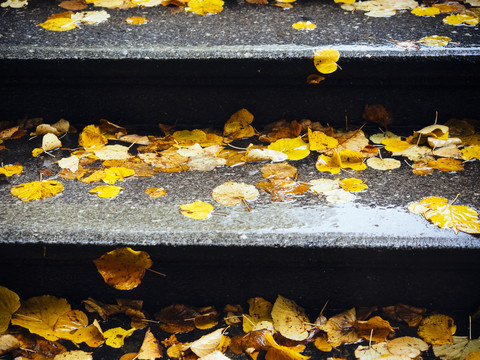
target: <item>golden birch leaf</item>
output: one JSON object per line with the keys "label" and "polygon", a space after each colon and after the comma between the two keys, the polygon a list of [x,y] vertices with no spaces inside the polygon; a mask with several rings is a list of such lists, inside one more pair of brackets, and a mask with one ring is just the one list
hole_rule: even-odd
{"label": "golden birch leaf", "polygon": [[72,335],[75,331],[88,325],[88,319],[87,315],[83,312],[79,310],[72,310],[67,312],[60,316],[54,326],[55,335],[59,338],[70,340],[72,340]]}
{"label": "golden birch leaf", "polygon": [[255,132],[254,128],[250,125],[253,121],[254,117],[247,109],[241,109],[234,113],[225,124],[223,134],[226,142],[230,142],[234,140],[253,136]]}
{"label": "golden birch leaf", "polygon": [[249,315],[243,314],[243,332],[247,333],[253,330],[254,326],[263,321],[273,322],[271,315],[272,307],[273,307],[272,303],[268,301],[261,297],[256,297],[248,299],[249,309]]}
{"label": "golden birch leaf", "polygon": [[19,309],[20,305],[20,300],[18,295],[14,292],[5,287],[0,286],[0,334],[4,332],[8,329],[12,315]]}
{"label": "golden birch leaf", "polygon": [[400,136],[396,135],[393,133],[389,131],[386,131],[388,132],[374,134],[369,137],[370,141],[371,141],[375,144],[381,144],[382,141],[386,139],[400,139]]}
{"label": "golden birch leaf", "polygon": [[[466,161],[474,159],[480,160],[480,145],[475,145],[467,147],[464,148],[460,151],[462,159],[466,160]],[[0,169],[0,174],[1,172],[1,167]]]}
{"label": "golden birch leaf", "polygon": [[150,268],[153,264],[148,253],[141,251],[135,251],[128,247],[125,247],[114,250],[103,255],[94,261],[95,265],[107,284],[119,290],[130,290],[137,287],[141,282],[144,276],[146,269]]}
{"label": "golden birch leaf", "polygon": [[6,176],[6,177],[10,177],[14,175],[18,175],[22,173],[23,169],[23,166],[19,164],[14,164],[16,165],[7,165],[0,167],[0,175],[2,174]]}
{"label": "golden birch leaf", "polygon": [[174,334],[178,333],[182,333],[191,331],[195,329],[194,318],[199,315],[198,311],[193,308],[180,304],[171,305],[161,309],[159,312],[154,315],[155,319],[159,321],[159,325],[162,330],[166,332]]}
{"label": "golden birch leaf", "polygon": [[308,318],[305,313],[304,309],[299,306],[292,300],[282,297],[284,296],[279,295],[274,303],[271,314],[274,327],[283,336],[291,340],[302,341],[307,338],[312,327]]}
{"label": "golden birch leaf", "polygon": [[436,169],[445,172],[460,171],[464,171],[464,167],[462,161],[456,159],[446,158],[439,158],[441,159],[430,161],[427,162],[428,166],[434,169]]}
{"label": "golden birch leaf", "polygon": [[456,326],[453,319],[448,316],[440,314],[435,314],[427,317],[423,319],[418,328],[418,335],[426,342],[433,345],[439,345],[452,344],[453,340],[453,335],[456,331]]}
{"label": "golden birch leaf", "polygon": [[323,154],[319,156],[316,163],[316,167],[318,171],[325,172],[329,172],[333,174],[336,174],[340,172],[341,168],[341,161],[340,156],[337,151],[334,151],[333,155],[331,156],[323,155]]}
{"label": "golden birch leaf", "polygon": [[382,341],[381,343],[370,345],[372,346],[366,345],[368,346],[360,345],[355,349],[355,357],[359,360],[375,360],[380,359],[384,357],[388,359],[391,355],[387,347],[387,343]]}
{"label": "golden birch leaf", "polygon": [[88,191],[91,193],[96,193],[98,197],[103,198],[112,198],[117,196],[123,188],[117,186],[109,185],[100,185]]}
{"label": "golden birch leaf", "polygon": [[93,360],[92,353],[83,351],[81,350],[72,350],[74,351],[70,351],[58,354],[52,359],[54,360]]}
{"label": "golden birch leaf", "polygon": [[431,46],[435,46],[440,47],[447,46],[448,44],[452,39],[448,37],[436,35],[431,35],[433,36],[424,37],[419,40],[419,42],[425,44],[423,45]]}
{"label": "golden birch leaf", "polygon": [[148,22],[148,20],[143,17],[139,16],[132,16],[134,17],[129,17],[125,19],[126,22],[131,25],[140,25],[144,24]]}
{"label": "golden birch leaf", "polygon": [[292,26],[292,28],[299,30],[312,30],[316,28],[316,25],[309,21],[301,21],[294,23]]}
{"label": "golden birch leaf", "polygon": [[223,11],[224,0],[189,0],[185,9],[185,11],[189,12],[193,12],[194,14],[203,15],[218,13]]}
{"label": "golden birch leaf", "polygon": [[48,133],[43,136],[42,143],[42,149],[46,152],[53,150],[62,146],[61,142],[56,135],[52,134],[53,133]]}
{"label": "golden birch leaf", "polygon": [[466,360],[470,358],[474,358],[480,356],[480,338],[470,340],[466,337],[454,336],[452,344],[440,345],[436,345],[432,346],[433,351],[436,357],[438,357],[443,360]]}
{"label": "golden birch leaf", "polygon": [[32,333],[39,335],[50,341],[54,341],[59,340],[54,331],[54,327],[60,317],[67,312],[71,311],[71,308],[66,299],[48,295],[43,295],[45,296],[33,297],[23,302],[19,310],[14,315],[11,321],[13,325],[17,325],[28,329]]}
{"label": "golden birch leaf", "polygon": [[279,179],[273,178],[256,183],[256,186],[269,193],[272,195],[272,201],[291,201],[295,200],[298,196],[302,195],[307,192],[309,188],[308,183],[304,182],[287,179]]}
{"label": "golden birch leaf", "polygon": [[323,150],[326,149],[335,149],[338,145],[338,140],[325,134],[324,132],[318,131],[312,131],[309,127],[308,131],[309,147],[311,151]]}
{"label": "golden birch leaf", "polygon": [[316,68],[319,72],[323,74],[327,74],[332,73],[337,70],[338,67],[337,62],[340,57],[339,51],[331,48],[319,50],[314,51],[314,64]]}
{"label": "golden birch leaf", "polygon": [[415,142],[418,137],[417,134],[421,134],[421,136],[426,138],[431,137],[432,137],[440,139],[448,139],[449,130],[449,126],[434,124],[435,125],[430,125],[421,129],[422,130],[416,131],[415,130],[413,138]]}
{"label": "golden birch leaf", "polygon": [[352,343],[358,341],[360,338],[357,333],[355,325],[357,321],[355,308],[351,309],[329,318],[326,324],[322,328],[328,335],[328,341],[334,343]]}
{"label": "golden birch leaf", "polygon": [[149,188],[145,190],[145,193],[149,195],[149,197],[153,198],[157,198],[162,197],[165,195],[166,195],[166,191],[163,187],[159,187],[157,188]]}
{"label": "golden birch leaf", "polygon": [[316,194],[324,194],[329,191],[334,190],[339,188],[339,182],[338,180],[330,179],[314,179],[309,182],[310,188],[310,190],[314,192]]}
{"label": "golden birch leaf", "polygon": [[224,355],[221,351],[218,350],[214,351],[214,352],[200,358],[198,359],[201,360],[231,360],[230,358]]}
{"label": "golden birch leaf", "polygon": [[403,141],[399,138],[389,138],[381,141],[381,144],[385,145],[385,150],[392,152],[400,152],[405,150],[412,146],[411,145],[411,144],[406,141]]}
{"label": "golden birch leaf", "polygon": [[339,186],[343,189],[347,191],[353,191],[357,192],[358,191],[362,191],[368,188],[368,185],[364,183],[361,179],[353,178],[347,178],[345,179],[341,179],[339,182]]}
{"label": "golden birch leaf", "polygon": [[323,333],[322,335],[315,338],[314,342],[314,346],[319,350],[323,352],[330,352],[336,344],[331,344],[333,343],[328,342],[328,337],[326,333]]}
{"label": "golden birch leaf", "polygon": [[475,26],[479,23],[479,19],[475,17],[465,14],[452,14],[443,19],[443,22],[450,25],[459,25],[463,24]]}
{"label": "golden birch leaf", "polygon": [[281,163],[275,164],[270,164],[264,165],[261,169],[262,174],[264,178],[271,179],[285,179],[296,180],[298,175],[297,168],[285,162]]}
{"label": "golden birch leaf", "polygon": [[100,147],[108,143],[108,139],[102,134],[99,127],[95,125],[87,125],[79,135],[79,145],[85,148]]}
{"label": "golden birch leaf", "polygon": [[236,205],[244,201],[256,199],[259,195],[259,193],[255,186],[243,183],[228,181],[223,184],[218,186],[212,190],[212,198],[217,202],[223,205]]}
{"label": "golden birch leaf", "polygon": [[196,143],[201,144],[206,141],[207,137],[206,133],[204,131],[197,129],[193,129],[195,130],[186,130],[178,131],[174,132],[172,136],[175,141],[177,141],[180,146],[190,146],[196,144]]}
{"label": "golden birch leaf", "polygon": [[405,337],[396,338],[392,340],[387,341],[387,348],[391,354],[404,357],[408,357],[414,359],[421,355],[421,352],[428,350],[429,346],[426,342],[416,337],[404,336]]}
{"label": "golden birch leaf", "polygon": [[357,334],[365,339],[373,341],[378,343],[386,341],[389,334],[394,331],[391,326],[389,322],[377,316],[371,318],[366,321],[357,321],[356,328],[357,326]]}
{"label": "golden birch leaf", "polygon": [[273,337],[269,332],[265,332],[265,337],[266,343],[271,347],[267,351],[265,358],[267,360],[283,359],[290,360],[307,360],[311,357],[303,355],[299,352],[305,348],[303,346],[293,347],[283,346],[278,344]]}
{"label": "golden birch leaf", "polygon": [[91,325],[81,328],[80,328],[73,333],[71,339],[70,339],[73,343],[78,344],[84,342],[90,347],[98,347],[104,343],[105,339],[103,333],[97,320],[95,319]]}
{"label": "golden birch leaf", "polygon": [[421,7],[417,7],[410,12],[413,14],[419,16],[426,16],[433,17],[436,15],[440,14],[440,9],[439,9],[435,7],[429,7],[419,6]]}
{"label": "golden birch leaf", "polygon": [[126,330],[120,327],[116,327],[108,330],[104,332],[105,340],[105,344],[108,346],[115,348],[121,348],[124,344],[124,342],[125,338],[130,336],[136,329],[132,328],[128,330]]}
{"label": "golden birch leaf", "polygon": [[211,204],[197,200],[192,203],[180,205],[180,213],[186,217],[199,220],[208,218],[214,209],[214,208]]}
{"label": "golden birch leaf", "polygon": [[123,167],[112,167],[104,170],[105,175],[106,176],[102,178],[102,181],[108,184],[115,184],[116,181],[124,181],[124,178],[129,177],[135,175],[135,170],[129,168]]}
{"label": "golden birch leaf", "polygon": [[125,146],[116,144],[118,145],[107,145],[93,150],[94,154],[101,160],[127,160],[133,156],[128,153],[129,148]]}
{"label": "golden birch leaf", "polygon": [[69,156],[71,157],[63,158],[57,162],[58,166],[63,169],[67,169],[72,172],[76,172],[79,168],[79,158],[74,155]]}
{"label": "golden birch leaf", "polygon": [[66,14],[66,16],[64,17],[49,17],[45,22],[38,24],[38,25],[47,30],[52,31],[66,31],[71,30],[77,27],[75,21],[71,19],[72,12],[66,12],[60,14]]}
{"label": "golden birch leaf", "polygon": [[138,354],[137,359],[142,360],[149,360],[158,359],[162,357],[162,348],[152,332],[148,329],[146,333],[142,344]]}
{"label": "golden birch leaf", "polygon": [[34,200],[38,200],[54,196],[62,192],[63,190],[63,186],[60,182],[53,180],[49,180],[47,181],[37,181],[16,185],[11,189],[11,193],[18,198],[24,202]]}
{"label": "golden birch leaf", "polygon": [[348,4],[355,3],[356,0],[334,0],[335,3],[344,3]]}
{"label": "golden birch leaf", "polygon": [[217,347],[221,344],[223,335],[224,328],[221,328],[209,334],[203,336],[199,339],[191,343],[185,344],[183,347],[183,351],[190,349],[193,353],[199,357],[202,357],[212,353],[217,350]]}
{"label": "golden birch leaf", "polygon": [[341,167],[344,168],[350,168],[354,170],[359,171],[363,170],[367,168],[367,164],[363,163],[364,158],[362,153],[346,149],[341,151],[339,155],[340,157]]}
{"label": "golden birch leaf", "polygon": [[2,356],[9,353],[14,350],[18,349],[21,345],[21,343],[15,336],[8,334],[3,334],[5,335],[0,335],[0,356]]}
{"label": "golden birch leaf", "polygon": [[366,163],[366,165],[376,170],[381,170],[383,171],[396,169],[400,167],[401,166],[401,162],[395,159],[391,158],[383,158],[374,157],[367,159]]}
{"label": "golden birch leaf", "polygon": [[273,150],[280,151],[287,155],[290,160],[300,160],[307,157],[310,153],[310,150],[308,148],[308,144],[304,141],[303,141],[301,136],[291,139],[280,139],[268,145],[268,149]]}
{"label": "golden birch leaf", "polygon": [[480,360],[480,351],[476,351],[474,352],[473,352],[469,354],[465,357],[465,360]]}
{"label": "golden birch leaf", "polygon": [[356,195],[352,194],[352,193],[340,188],[338,189],[334,189],[323,193],[326,195],[326,201],[330,203],[336,204],[340,204],[349,202],[353,201],[356,197]]}

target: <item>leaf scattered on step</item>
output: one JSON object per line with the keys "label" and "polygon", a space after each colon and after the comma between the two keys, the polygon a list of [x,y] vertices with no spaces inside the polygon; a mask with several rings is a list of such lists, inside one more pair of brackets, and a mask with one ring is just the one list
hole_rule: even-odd
{"label": "leaf scattered on step", "polygon": [[452,344],[453,340],[453,335],[456,331],[456,326],[452,317],[440,314],[435,314],[427,317],[423,319],[418,328],[418,335],[426,342],[433,345],[439,345]]}
{"label": "leaf scattered on step", "polygon": [[47,181],[36,181],[15,185],[11,190],[12,195],[17,197],[24,202],[43,199],[57,195],[63,191],[63,186],[60,182],[53,180]]}
{"label": "leaf scattered on step", "polygon": [[197,200],[192,203],[180,205],[180,213],[186,217],[199,220],[208,218],[214,209],[214,208],[211,204]]}
{"label": "leaf scattered on step", "polygon": [[96,193],[98,197],[103,198],[112,198],[117,196],[123,189],[122,187],[111,185],[100,185],[88,191],[91,193]]}
{"label": "leaf scattered on step", "polygon": [[327,74],[332,73],[336,71],[338,67],[337,63],[340,57],[338,50],[330,48],[326,49],[316,50],[314,52],[314,64],[316,68],[319,72],[323,74]]}

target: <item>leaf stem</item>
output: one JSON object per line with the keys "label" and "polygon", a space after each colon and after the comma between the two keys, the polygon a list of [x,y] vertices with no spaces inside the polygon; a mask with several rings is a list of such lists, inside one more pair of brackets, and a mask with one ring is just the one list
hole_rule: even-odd
{"label": "leaf stem", "polygon": [[244,198],[242,198],[242,201],[246,207],[249,212],[251,211],[251,209]]}
{"label": "leaf stem", "polygon": [[150,271],[156,274],[166,277],[167,275],[163,273],[157,271],[149,268],[145,269],[149,271]]}

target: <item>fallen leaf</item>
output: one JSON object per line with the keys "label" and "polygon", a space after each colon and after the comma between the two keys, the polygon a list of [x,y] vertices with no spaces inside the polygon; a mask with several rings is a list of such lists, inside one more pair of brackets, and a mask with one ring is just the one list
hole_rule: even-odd
{"label": "fallen leaf", "polygon": [[86,2],[83,0],[64,0],[58,4],[58,6],[67,10],[69,10],[76,11],[85,9],[87,6]]}
{"label": "fallen leaf", "polygon": [[408,142],[407,141],[403,141],[399,138],[388,138],[381,141],[381,144],[385,145],[385,150],[392,152],[401,152],[411,147],[412,145]]}
{"label": "fallen leaf", "polygon": [[[460,151],[456,145],[449,145],[432,150],[431,155],[435,156],[444,157],[455,158],[459,158],[460,156]],[[463,167],[463,163],[461,167],[462,169]]]}
{"label": "fallen leaf", "polygon": [[295,29],[302,30],[312,30],[316,28],[316,25],[309,21],[300,21],[295,23],[291,26]]}
{"label": "fallen leaf", "polygon": [[61,142],[56,135],[50,133],[43,135],[42,144],[42,148],[44,152],[47,152],[58,148],[62,146]]}
{"label": "fallen leaf", "polygon": [[104,332],[105,340],[105,344],[108,346],[115,348],[121,348],[124,344],[124,342],[125,338],[130,336],[136,329],[132,328],[128,330],[126,330],[120,327],[115,327]]}
{"label": "fallen leaf", "polygon": [[101,10],[99,11],[88,11],[78,12],[72,15],[71,18],[73,20],[77,23],[80,23],[90,25],[94,25],[107,21],[110,16],[105,10]]}
{"label": "fallen leaf", "polygon": [[[465,6],[456,1],[447,1],[443,3],[436,3],[431,5],[439,9],[441,13],[460,13],[464,11],[465,11]],[[480,5],[475,5],[471,4],[474,6],[480,6]],[[473,1],[479,1],[477,0],[470,0]]]}
{"label": "fallen leaf", "polygon": [[274,162],[280,162],[284,161],[288,159],[288,155],[280,151],[268,149],[269,148],[258,148],[250,145],[244,155],[244,161],[247,162],[260,161],[264,161],[268,160]]}
{"label": "fallen leaf", "polygon": [[456,326],[453,319],[448,316],[440,314],[435,314],[427,317],[423,319],[418,328],[418,335],[426,342],[433,345],[439,345],[452,344],[453,340],[453,335],[456,331]]}
{"label": "fallen leaf", "polygon": [[436,169],[444,172],[463,171],[464,171],[464,167],[462,161],[456,159],[446,158],[439,158],[441,159],[430,161],[427,162],[428,166],[434,169]]}
{"label": "fallen leaf", "polygon": [[420,357],[421,353],[428,350],[429,346],[426,342],[416,337],[404,336],[387,341],[387,345],[388,351],[392,354],[397,356],[406,357],[414,359]]}
{"label": "fallen leaf", "polygon": [[357,321],[355,308],[350,309],[350,310],[343,312],[328,319],[327,323],[320,328],[328,334],[328,341],[332,343],[353,343],[361,339],[357,333],[356,326]]}
{"label": "fallen leaf", "polygon": [[0,4],[3,8],[9,7],[14,8],[21,8],[28,5],[28,1],[26,0],[6,0]]}
{"label": "fallen leaf", "polygon": [[108,139],[102,134],[99,127],[95,125],[87,125],[80,134],[78,142],[80,146],[86,148],[100,147],[108,143]]}
{"label": "fallen leaf", "polygon": [[339,188],[339,180],[327,179],[314,179],[309,182],[310,188],[310,190],[314,192],[316,194],[324,194],[329,191],[334,190]]}
{"label": "fallen leaf", "polygon": [[94,154],[101,160],[127,160],[133,156],[128,153],[129,148],[125,146],[121,145],[107,145],[93,150]]}
{"label": "fallen leaf", "polygon": [[341,188],[347,191],[353,191],[357,192],[358,191],[362,191],[368,188],[368,185],[364,183],[361,179],[353,178],[344,178],[346,179],[341,179],[338,183]]}
{"label": "fallen leaf", "polygon": [[271,315],[273,304],[261,297],[256,297],[248,299],[249,309],[249,314],[243,314],[243,331],[246,333],[252,331],[255,326],[260,323],[266,321],[273,323]]}
{"label": "fallen leaf", "polygon": [[130,290],[137,287],[142,281],[146,269],[150,268],[153,264],[148,253],[141,251],[135,251],[128,247],[119,248],[103,255],[94,261],[97,269],[107,284],[119,290]]}
{"label": "fallen leaf", "polygon": [[11,319],[12,325],[17,325],[26,328],[32,333],[37,334],[48,340],[54,341],[59,340],[54,331],[54,327],[60,317],[71,310],[71,308],[66,299],[48,295],[30,298],[23,302],[21,306]]}
{"label": "fallen leaf", "polygon": [[221,351],[218,350],[214,351],[214,352],[199,358],[199,360],[231,360],[230,358],[224,355]]}
{"label": "fallen leaf", "polygon": [[480,360],[480,351],[475,351],[477,352],[473,352],[469,354],[465,357],[465,360]]}
{"label": "fallen leaf", "polygon": [[288,360],[306,360],[311,358],[301,354],[300,351],[303,350],[303,346],[300,345],[299,348],[296,348],[279,345],[274,339],[272,335],[267,331],[264,336],[267,344],[271,347],[267,351],[265,358],[267,360],[283,359]]}
{"label": "fallen leaf", "polygon": [[147,329],[144,339],[136,359],[143,360],[150,360],[157,359],[162,357],[162,349],[158,341],[150,330],[151,329]]}
{"label": "fallen leaf", "polygon": [[385,158],[374,157],[367,159],[366,163],[366,165],[376,170],[381,170],[383,171],[396,169],[400,167],[401,166],[401,162],[395,159],[391,158]]}
{"label": "fallen leaf", "polygon": [[308,131],[309,147],[311,151],[315,151],[327,149],[335,149],[338,145],[338,140],[325,134],[324,132],[318,131],[312,131],[309,127]]}
{"label": "fallen leaf", "polygon": [[338,67],[337,62],[340,57],[339,51],[331,48],[326,49],[318,50],[314,50],[314,64],[316,68],[319,72],[323,74],[327,74],[332,73],[336,71]]}
{"label": "fallen leaf", "polygon": [[159,187],[157,188],[149,188],[145,190],[145,193],[149,195],[149,197],[153,198],[157,198],[162,197],[165,195],[166,195],[166,191],[163,187]]}
{"label": "fallen leaf", "polygon": [[426,16],[433,17],[436,15],[440,14],[440,9],[439,9],[435,7],[431,7],[419,6],[421,7],[417,7],[410,12],[413,14],[419,16]]}
{"label": "fallen leaf", "polygon": [[129,17],[125,19],[126,22],[131,25],[140,25],[144,24],[148,22],[144,17],[138,16],[132,16],[134,17]]}
{"label": "fallen leaf", "polygon": [[309,332],[313,329],[308,318],[305,313],[304,309],[299,306],[292,300],[282,297],[284,296],[279,295],[274,304],[271,312],[274,328],[283,336],[288,339],[299,341],[302,341],[308,338]]}
{"label": "fallen leaf", "polygon": [[307,183],[301,181],[297,181],[288,179],[279,179],[273,178],[256,183],[256,186],[269,193],[272,195],[272,201],[291,201],[295,200],[298,196],[302,195],[308,191],[309,187]]}
{"label": "fallen leaf", "polygon": [[233,114],[225,124],[224,127],[223,135],[227,143],[234,140],[253,136],[255,132],[254,128],[250,125],[253,121],[254,117],[247,109],[241,109]]}
{"label": "fallen leaf", "polygon": [[480,146],[478,145],[474,145],[472,146],[466,147],[461,150],[460,152],[462,159],[467,161],[470,160],[475,159],[480,160]]}
{"label": "fallen leaf", "polygon": [[353,130],[355,131],[350,131],[342,133],[337,134],[336,138],[337,138],[339,144],[337,147],[337,152],[340,152],[344,150],[349,150],[359,152],[363,150],[369,143],[369,141],[362,130]]}
{"label": "fallen leaf", "polygon": [[403,49],[407,51],[415,51],[420,49],[420,45],[415,41],[411,40],[406,40],[404,41],[398,41],[394,42],[394,45]]}
{"label": "fallen leaf", "polygon": [[[14,175],[19,175],[21,174],[23,170],[23,166],[17,163],[18,164],[12,165],[7,165],[0,167],[0,175],[5,175],[6,177],[10,177]],[[1,334],[1,330],[0,332]]]}
{"label": "fallen leaf", "polygon": [[[4,356],[3,355],[13,351],[21,346],[21,342],[15,337],[13,335],[7,334],[2,334],[4,335],[0,335],[0,356]],[[0,323],[2,321],[1,317],[0,319]]]}
{"label": "fallen leaf", "polygon": [[54,31],[66,31],[71,30],[77,27],[75,21],[71,19],[73,12],[70,11],[52,15],[47,18],[45,22],[38,24],[38,25],[47,30]]}
{"label": "fallen leaf", "polygon": [[356,325],[356,329],[358,336],[362,337],[367,340],[374,341],[378,343],[383,342],[386,340],[390,333],[394,331],[391,326],[389,322],[385,320],[378,316],[375,316],[366,321],[357,321]]}
{"label": "fallen leaf", "polygon": [[202,357],[214,352],[221,343],[223,335],[224,328],[221,328],[209,334],[203,336],[199,339],[193,342],[184,345],[183,350],[190,349],[193,353],[199,357]]}
{"label": "fallen leaf", "polygon": [[[373,360],[386,358],[387,360],[391,354],[388,349],[386,341],[380,343],[374,344],[366,346],[362,345],[358,346],[355,351],[355,357],[360,360]],[[401,360],[406,360],[402,358],[401,358]]]}
{"label": "fallen leaf", "polygon": [[377,17],[387,17],[395,15],[397,11],[404,10],[411,10],[418,7],[418,2],[411,0],[370,0],[366,1],[357,2],[352,4],[342,4],[342,9],[349,11],[359,10],[364,11],[366,16]]}
{"label": "fallen leaf", "polygon": [[452,39],[448,37],[436,35],[431,35],[433,36],[424,37],[419,40],[419,42],[423,43],[424,45],[431,46],[436,46],[440,47],[447,46],[448,44]]}
{"label": "fallen leaf", "polygon": [[427,309],[422,308],[418,308],[413,306],[399,303],[391,306],[383,307],[382,310],[385,316],[393,320],[406,322],[410,327],[414,327],[418,326],[422,319]]}
{"label": "fallen leaf", "polygon": [[326,79],[325,77],[318,74],[311,74],[309,75],[308,75],[306,80],[307,82],[307,84],[317,84]]}
{"label": "fallen leaf", "polygon": [[224,1],[222,0],[189,0],[185,9],[185,11],[194,13],[200,15],[204,16],[208,14],[220,13],[223,9]]}
{"label": "fallen leaf", "polygon": [[428,141],[428,145],[433,148],[437,148],[449,146],[454,145],[462,145],[462,140],[459,138],[438,139],[436,139],[438,138],[428,138],[427,141]]}
{"label": "fallen leaf", "polygon": [[264,178],[271,179],[283,179],[296,180],[298,175],[297,168],[285,162],[277,164],[270,164],[264,165],[261,169]]}
{"label": "fallen leaf", "polygon": [[18,295],[14,292],[5,287],[0,286],[0,335],[8,329],[12,315],[20,308],[20,300]]}
{"label": "fallen leaf", "polygon": [[433,351],[436,356],[443,360],[466,360],[467,356],[473,353],[480,351],[480,338],[471,340],[465,337],[454,336],[451,344],[440,345],[436,345],[432,346]]}
{"label": "fallen leaf", "polygon": [[162,330],[169,333],[182,333],[191,331],[195,329],[194,318],[199,314],[197,310],[187,306],[179,304],[175,304],[164,308],[154,315],[156,320],[160,321],[159,325]]}
{"label": "fallen leaf", "polygon": [[92,353],[83,351],[81,350],[73,350],[71,351],[70,351],[58,354],[52,359],[54,360],[93,360]]}
{"label": "fallen leaf", "polygon": [[180,205],[180,213],[185,216],[189,218],[198,220],[205,219],[209,217],[214,208],[211,204],[207,203],[198,200],[192,203]]}
{"label": "fallen leaf", "polygon": [[404,150],[400,151],[396,151],[392,152],[392,156],[406,156],[409,160],[414,161],[424,161],[422,162],[428,161],[425,157],[427,153],[428,153],[432,150],[431,149],[425,146],[410,145],[409,147]]}
{"label": "fallen leaf", "polygon": [[392,123],[393,119],[392,115],[383,105],[379,104],[373,105],[366,105],[364,111],[362,115],[363,119],[373,122],[387,129],[390,124]]}
{"label": "fallen leaf", "polygon": [[218,325],[218,320],[219,314],[215,309],[214,307],[207,307],[200,310],[201,313],[195,317],[194,322],[196,328],[199,329],[204,330],[209,329],[217,325]]}
{"label": "fallen leaf", "polygon": [[462,24],[475,26],[479,23],[479,19],[476,17],[471,16],[466,14],[452,14],[447,17],[443,19],[443,22],[450,25],[460,25]]}
{"label": "fallen leaf", "polygon": [[24,202],[43,199],[57,195],[63,191],[63,186],[60,182],[53,180],[46,181],[35,181],[21,184],[13,186],[11,190],[12,195],[17,197]]}
{"label": "fallen leaf", "polygon": [[100,185],[88,191],[91,193],[96,193],[98,197],[103,198],[112,198],[117,196],[123,189],[123,188],[117,186],[107,185]]}
{"label": "fallen leaf", "polygon": [[244,201],[252,200],[256,199],[259,195],[259,193],[255,186],[244,183],[228,181],[223,184],[218,186],[212,190],[212,198],[217,202],[223,205],[236,205]]}
{"label": "fallen leaf", "polygon": [[323,352],[330,352],[336,346],[342,345],[340,344],[334,344],[328,341],[328,335],[324,332],[322,335],[315,338],[314,342],[314,346],[319,350]]}
{"label": "fallen leaf", "polygon": [[79,168],[79,159],[76,155],[71,155],[71,156],[67,158],[63,158],[57,163],[60,168],[69,170],[71,172],[76,173]]}
{"label": "fallen leaf", "polygon": [[268,147],[268,149],[273,150],[280,151],[287,155],[289,160],[299,160],[304,158],[308,156],[310,152],[309,147],[308,149],[308,144],[304,142],[300,136],[292,139],[280,139],[272,143]]}

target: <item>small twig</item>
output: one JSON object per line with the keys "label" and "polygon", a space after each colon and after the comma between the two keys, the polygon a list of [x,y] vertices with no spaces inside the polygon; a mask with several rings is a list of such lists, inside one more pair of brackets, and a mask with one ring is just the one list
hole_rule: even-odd
{"label": "small twig", "polygon": [[163,273],[159,272],[155,270],[153,270],[149,268],[145,269],[149,271],[150,271],[156,274],[166,277],[167,275]]}
{"label": "small twig", "polygon": [[435,126],[437,124],[438,116],[438,111],[436,111],[436,114],[434,124]]}
{"label": "small twig", "polygon": [[251,323],[252,326],[256,326],[255,325],[247,316],[243,315],[242,314],[242,318],[247,320],[247,321]]}
{"label": "small twig", "polygon": [[472,340],[472,318],[470,314],[469,319],[469,340]]}
{"label": "small twig", "polygon": [[213,212],[209,214],[214,215],[223,216],[227,217],[229,215],[225,213],[219,213]]}
{"label": "small twig", "polygon": [[142,322],[145,322],[154,323],[158,324],[162,322],[158,321],[157,321],[145,319],[138,319]]}
{"label": "small twig", "polygon": [[320,315],[322,315],[324,310],[325,310],[326,307],[329,302],[329,299],[328,299],[322,308],[320,312]]}
{"label": "small twig", "polygon": [[251,211],[251,209],[244,198],[242,198],[242,201],[246,207],[249,212]]}

